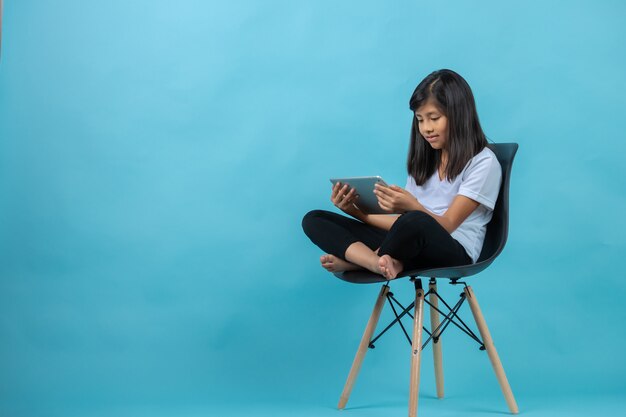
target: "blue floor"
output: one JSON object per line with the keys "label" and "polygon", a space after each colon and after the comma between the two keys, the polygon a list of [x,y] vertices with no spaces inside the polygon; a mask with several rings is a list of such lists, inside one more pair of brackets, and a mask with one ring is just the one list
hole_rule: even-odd
{"label": "blue floor", "polygon": [[[359,417],[397,417],[408,416],[406,399],[396,398],[392,400],[354,402],[341,412],[329,404],[291,403],[238,403],[208,404],[191,406],[181,405],[165,407],[161,406],[137,406],[104,408],[97,410],[90,409],[73,410],[82,417],[205,417],[209,416],[230,417]],[[626,398],[617,396],[596,396],[583,397],[540,397],[519,399],[520,415],[538,417],[626,416]],[[431,417],[466,416],[503,416],[510,415],[502,398],[475,398],[459,396],[439,400],[429,396],[421,396],[419,400],[418,416]],[[59,415],[69,415],[73,414],[59,411]]]}
{"label": "blue floor", "polygon": [[[356,404],[341,411],[334,408],[311,404],[305,405],[301,404],[296,406],[278,405],[241,406],[223,407],[213,410],[197,410],[186,415],[192,417],[198,416],[217,415],[225,417],[260,416],[286,417],[290,416],[311,417],[374,417],[383,416],[387,417],[408,415],[407,406],[404,401],[392,401],[367,404]],[[520,407],[520,415],[539,417],[551,417],[566,416],[570,417],[595,416],[626,416],[626,398],[602,397],[590,398],[557,398],[553,399],[543,398],[528,398]],[[481,416],[510,415],[503,400],[501,403],[481,401],[477,399],[463,398],[456,398],[441,400],[430,398],[420,398],[418,412],[418,416],[442,417],[453,416]]]}

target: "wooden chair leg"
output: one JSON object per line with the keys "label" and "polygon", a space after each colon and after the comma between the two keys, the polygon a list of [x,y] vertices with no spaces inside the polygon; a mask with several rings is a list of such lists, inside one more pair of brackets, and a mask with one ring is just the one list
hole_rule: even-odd
{"label": "wooden chair leg", "polygon": [[417,279],[415,283],[416,290],[413,333],[410,380],[409,405],[409,417],[416,417],[417,412],[420,376],[420,368],[422,344],[423,311],[424,299],[424,292],[421,283],[421,279]]}
{"label": "wooden chair leg", "polygon": [[471,287],[467,286],[464,291],[483,341],[485,347],[501,389],[503,393],[509,409],[512,414],[517,414],[519,410],[506,376],[489,331],[485,320],[483,316],[477,300]]}
{"label": "wooden chair leg", "polygon": [[438,306],[438,299],[436,295],[437,285],[434,280],[430,282],[429,287],[430,292],[429,299],[431,305],[430,310],[430,316],[431,328],[433,332],[433,355],[435,376],[437,397],[440,399],[444,397],[444,378],[442,360],[442,344],[439,331],[434,333],[435,329],[440,325],[440,318],[439,313],[436,309]]}
{"label": "wooden chair leg", "polygon": [[361,340],[345,385],[339,401],[338,408],[341,409],[345,408],[347,403],[355,381],[357,377],[377,324],[389,290],[388,286],[384,285],[381,289]]}

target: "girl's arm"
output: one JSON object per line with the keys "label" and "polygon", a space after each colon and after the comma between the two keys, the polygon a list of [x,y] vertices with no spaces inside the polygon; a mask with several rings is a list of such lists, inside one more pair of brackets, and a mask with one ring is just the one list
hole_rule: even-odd
{"label": "girl's arm", "polygon": [[353,217],[355,217],[362,222],[373,226],[378,228],[383,229],[388,231],[400,215],[374,214],[366,214],[361,211],[360,212]]}
{"label": "girl's arm", "polygon": [[409,192],[402,188],[397,186],[386,187],[377,185],[375,192],[379,199],[379,203],[383,209],[394,213],[419,210],[428,214],[432,217],[449,233],[451,233],[462,224],[465,220],[479,205],[479,203],[463,195],[457,195],[452,202],[450,206],[443,215],[437,215],[424,208],[420,202]]}
{"label": "girl's arm", "polygon": [[452,202],[450,206],[443,215],[437,215],[427,210],[420,204],[421,208],[419,210],[428,214],[432,217],[449,233],[451,233],[458,228],[479,205],[479,203],[463,195],[457,195]]}

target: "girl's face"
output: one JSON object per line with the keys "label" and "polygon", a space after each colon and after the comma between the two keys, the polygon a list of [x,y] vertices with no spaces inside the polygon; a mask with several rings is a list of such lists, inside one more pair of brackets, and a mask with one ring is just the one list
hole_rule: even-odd
{"label": "girl's face", "polygon": [[427,100],[423,105],[416,110],[415,115],[418,122],[419,130],[420,133],[431,146],[434,149],[445,149],[447,144],[448,134],[448,119],[431,100]]}

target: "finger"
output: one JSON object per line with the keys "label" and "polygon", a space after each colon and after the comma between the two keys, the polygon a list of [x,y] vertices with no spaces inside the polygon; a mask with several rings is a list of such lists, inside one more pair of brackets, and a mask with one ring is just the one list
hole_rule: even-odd
{"label": "finger", "polygon": [[337,183],[336,188],[334,186],[333,191],[333,193],[336,198],[339,196],[344,196],[346,193],[347,188],[348,190],[348,184],[345,184]]}
{"label": "finger", "polygon": [[388,195],[377,191],[376,196],[379,202],[382,201],[390,201],[391,197],[391,196]]}
{"label": "finger", "polygon": [[354,198],[355,193],[356,193],[355,189],[350,189],[350,190],[347,194],[343,195],[342,195],[338,198],[339,202],[338,207],[343,210],[349,209],[353,204]]}
{"label": "finger", "polygon": [[333,200],[333,202],[335,198],[338,193],[340,185],[340,184],[341,183],[337,182],[334,184],[333,185],[331,193],[331,200]]}
{"label": "finger", "polygon": [[388,210],[391,205],[390,204],[388,201],[379,199],[378,201],[378,205],[385,210]]}
{"label": "finger", "polygon": [[346,194],[346,190],[347,185],[343,184],[345,185],[338,186],[333,192],[334,199],[336,202],[341,200],[345,195]]}
{"label": "finger", "polygon": [[395,189],[389,188],[387,188],[387,195],[392,196],[390,197],[396,198],[402,195],[402,192]]}
{"label": "finger", "polygon": [[379,202],[378,203],[382,210],[383,209],[385,211],[390,212],[392,211],[392,207],[391,206],[388,202],[379,200]]}
{"label": "finger", "polygon": [[403,188],[399,186],[393,186],[395,187],[394,190],[395,191],[400,194],[406,196],[413,196],[410,192]]}
{"label": "finger", "polygon": [[340,198],[344,201],[345,201],[350,198],[354,195],[355,191],[354,189],[343,189],[346,187],[342,187],[342,189],[339,194]]}
{"label": "finger", "polygon": [[393,193],[393,191],[388,187],[376,185],[376,189],[375,192],[386,195],[392,195]]}

